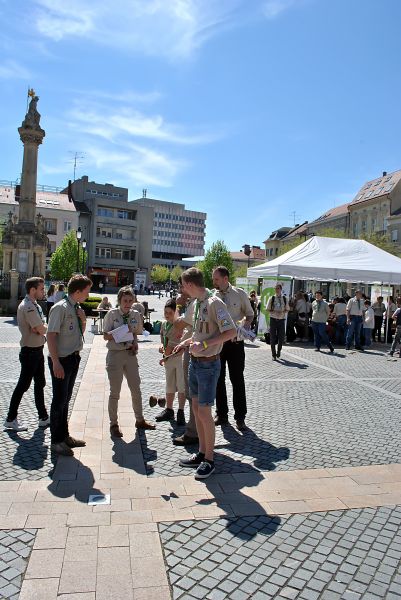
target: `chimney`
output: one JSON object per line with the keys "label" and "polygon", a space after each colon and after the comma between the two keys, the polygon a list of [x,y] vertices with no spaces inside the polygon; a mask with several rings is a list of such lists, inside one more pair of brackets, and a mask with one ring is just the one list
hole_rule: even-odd
{"label": "chimney", "polygon": [[383,171],[383,177],[387,176],[387,171]]}

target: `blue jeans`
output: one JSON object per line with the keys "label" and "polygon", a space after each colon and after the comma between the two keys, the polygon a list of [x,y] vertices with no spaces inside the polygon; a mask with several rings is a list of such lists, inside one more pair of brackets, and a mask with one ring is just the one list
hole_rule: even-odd
{"label": "blue jeans", "polygon": [[347,333],[346,338],[346,348],[349,349],[352,344],[354,336],[355,334],[355,347],[357,348],[361,346],[360,333],[361,335],[362,325],[363,325],[362,316],[350,315],[350,322]]}
{"label": "blue jeans", "polygon": [[335,339],[337,343],[344,343],[345,341],[346,329],[346,315],[339,315],[336,320],[336,324]]}
{"label": "blue jeans", "polygon": [[196,360],[196,357],[191,357],[189,365],[189,375],[188,373],[189,385],[191,398],[197,398],[199,406],[213,406],[215,401],[216,395],[217,382],[219,378],[221,365],[220,364],[220,359],[209,361],[204,361]]}
{"label": "blue jeans", "polygon": [[367,347],[371,346],[372,342],[372,337],[371,339],[372,333],[372,329],[370,328],[363,328],[364,337],[365,341],[365,346]]}
{"label": "blue jeans", "polygon": [[331,350],[332,346],[329,340],[327,335],[326,328],[326,323],[320,323],[312,321],[311,323],[314,336],[314,343],[316,348],[320,349],[322,344],[327,345]]}

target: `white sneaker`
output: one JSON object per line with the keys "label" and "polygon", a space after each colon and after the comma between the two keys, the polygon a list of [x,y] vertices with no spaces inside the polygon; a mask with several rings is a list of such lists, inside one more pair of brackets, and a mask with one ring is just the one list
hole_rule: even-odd
{"label": "white sneaker", "polygon": [[46,426],[50,425],[50,417],[47,417],[47,419],[39,419],[38,422],[38,426],[41,427],[48,427]]}
{"label": "white sneaker", "polygon": [[14,421],[9,421],[5,420],[4,425],[5,429],[13,430],[14,431],[18,432],[22,431],[26,431],[29,429],[25,426],[19,424],[17,419],[12,420]]}

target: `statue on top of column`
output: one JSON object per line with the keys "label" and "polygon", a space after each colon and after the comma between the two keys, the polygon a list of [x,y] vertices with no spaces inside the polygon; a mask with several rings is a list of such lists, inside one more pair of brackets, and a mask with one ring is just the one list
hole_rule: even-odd
{"label": "statue on top of column", "polygon": [[28,94],[31,98],[29,105],[28,111],[22,124],[22,128],[33,129],[40,129],[40,118],[41,116],[37,109],[37,103],[39,98],[35,93],[33,89],[30,89]]}

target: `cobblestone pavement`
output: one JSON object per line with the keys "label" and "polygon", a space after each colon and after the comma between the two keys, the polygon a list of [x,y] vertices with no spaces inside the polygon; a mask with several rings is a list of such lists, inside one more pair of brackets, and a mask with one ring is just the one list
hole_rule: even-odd
{"label": "cobblestone pavement", "polygon": [[278,517],[264,516],[160,524],[159,528],[174,599],[187,600],[204,599],[258,600],[274,598],[284,599],[325,600],[398,600],[401,596],[401,507],[383,507]]}
{"label": "cobblestone pavement", "polygon": [[[37,427],[37,414],[34,402],[33,385],[23,397],[20,407],[18,417],[20,421],[28,426],[28,431],[16,433],[1,430],[0,459],[0,480],[20,480],[27,479],[34,480],[46,477],[53,468],[49,447],[50,443],[50,430]],[[0,354],[0,371],[1,375],[0,400],[1,426],[6,417],[11,396],[19,377],[20,367],[19,358],[19,347],[3,347]],[[13,318],[1,318],[0,323],[0,348],[4,343],[11,344],[19,344],[19,331]],[[70,406],[70,413],[72,408],[89,354],[89,348],[85,347],[81,354],[81,363]],[[46,375],[45,400],[47,407],[50,407],[51,399],[51,378],[46,359]],[[88,345],[93,339],[93,334],[85,334],[85,344]]]}
{"label": "cobblestone pavement", "polygon": [[8,530],[0,531],[0,598],[10,600],[17,600],[21,588],[23,577],[27,567],[28,561],[34,542],[36,533],[36,529],[23,529],[21,530]]}
{"label": "cobblestone pavement", "polygon": [[[309,344],[302,348],[294,346],[284,348],[282,361],[271,362],[270,351],[264,344],[246,348],[246,368],[245,373],[248,407],[247,424],[250,428],[243,434],[237,431],[231,414],[231,425],[216,430],[216,466],[219,473],[247,472],[256,468],[263,470],[289,470],[303,468],[358,466],[400,461],[401,385],[400,363],[387,361],[382,351],[346,354],[344,350],[338,350],[334,356],[324,352],[316,353]],[[172,438],[184,431],[173,423],[159,423],[155,432],[141,433],[140,437],[148,474],[154,476],[183,474],[177,463],[184,453],[195,450],[172,446]],[[140,350],[140,367],[143,397],[146,404],[150,394],[164,395],[164,371],[158,364],[159,356],[156,344],[144,343]],[[146,407],[146,417],[153,419],[160,409]],[[231,383],[226,378],[230,408],[232,404]]]}

